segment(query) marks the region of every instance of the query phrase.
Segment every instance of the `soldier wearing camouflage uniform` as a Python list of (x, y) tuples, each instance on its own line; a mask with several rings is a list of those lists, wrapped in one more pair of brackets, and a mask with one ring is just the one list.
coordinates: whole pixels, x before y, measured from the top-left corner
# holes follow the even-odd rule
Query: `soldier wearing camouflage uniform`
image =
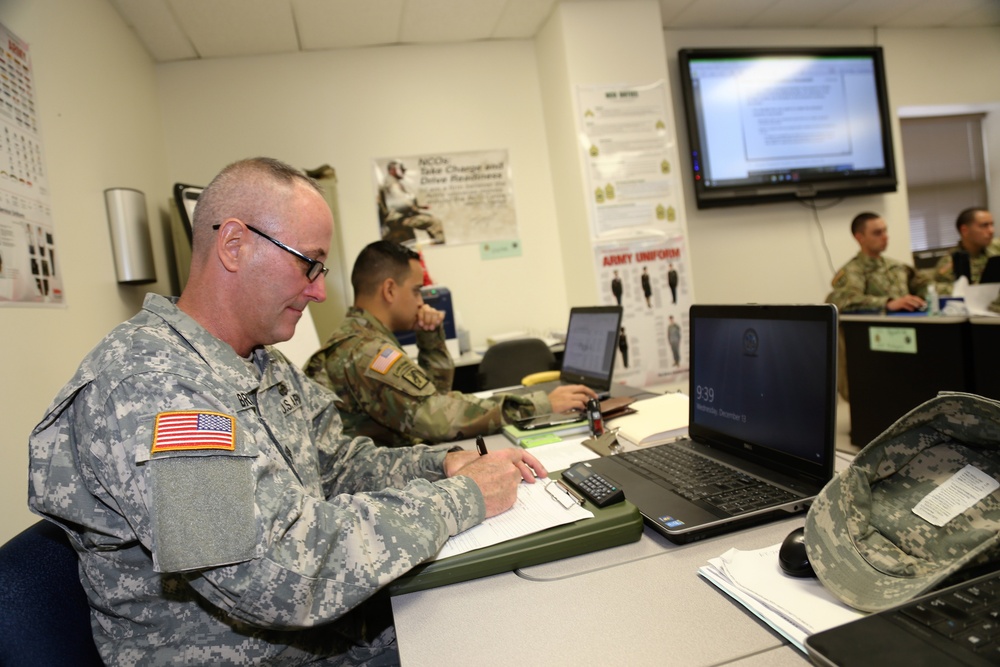
[[(420, 293), (423, 273), (418, 254), (403, 246), (380, 240), (367, 246), (359, 255), (351, 275), (356, 299), (343, 324), (305, 366), (307, 375), (335, 391), (347, 433), (368, 436), (385, 445), (404, 446), (422, 442), (441, 442), (493, 433), (517, 418), (584, 407), (587, 399), (597, 395), (584, 385), (561, 386), (548, 395), (540, 391), (523, 396), (504, 394), (484, 399), (450, 390), (455, 366), (446, 348), (442, 324), (444, 314), (423, 303)], [(419, 355), (416, 363), (404, 353), (392, 331), (415, 330)]]
[(861, 213), (852, 222), (852, 232), (860, 247), (859, 253), (837, 272), (832, 281), (833, 291), (827, 296), (827, 302), (835, 304), (841, 313), (861, 312), (914, 311), (926, 307), (924, 298), (928, 281), (911, 267), (882, 255), (888, 244), (888, 235), (885, 221), (876, 213)]
[(989, 257), (1000, 255), (1000, 242), (994, 241), (994, 218), (990, 212), (982, 208), (974, 207), (962, 211), (956, 219), (956, 228), (959, 232), (960, 240), (956, 247), (947, 255), (940, 258), (935, 268), (934, 278), (939, 295), (951, 295), (955, 278), (952, 253), (963, 252), (969, 256), (970, 284), (978, 284)]
[(447, 452), (441, 447), (382, 449), (366, 438), (346, 438), (330, 392), (312, 382), (269, 344), (289, 339), (306, 304), (326, 298), (323, 280), (333, 221), (323, 197), (311, 181), (281, 162), (259, 158), (231, 164), (202, 193), (195, 214), (191, 276), (179, 300), (149, 294), (140, 313), (111, 332), (84, 360), (30, 436), (30, 509), (64, 527), (79, 556), (82, 581), (90, 602), (96, 645), (108, 665), (394, 664), (399, 662), (387, 599), (372, 596), (394, 578), (436, 553), (447, 538), (512, 505), (518, 483), (546, 473), (534, 458), (517, 448), (488, 453)]

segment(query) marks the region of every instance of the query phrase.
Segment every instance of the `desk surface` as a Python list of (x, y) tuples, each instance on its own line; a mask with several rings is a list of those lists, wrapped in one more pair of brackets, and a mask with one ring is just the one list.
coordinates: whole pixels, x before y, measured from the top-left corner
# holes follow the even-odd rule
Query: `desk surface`
[(780, 542), (791, 530), (803, 524), (803, 515), (684, 545), (674, 545), (647, 526), (638, 542), (480, 579), (391, 598), (403, 666), (484, 664), (525, 666), (534, 665), (650, 664), (767, 666), (802, 665), (808, 662), (803, 654), (741, 606), (696, 573), (698, 568), (731, 548), (760, 549)]
[(714, 665), (732, 663), (743, 665), (804, 665), (806, 657), (737, 603), (696, 574), (699, 567), (730, 548), (756, 549), (774, 544), (803, 522), (802, 516), (683, 546), (674, 545), (648, 528), (638, 542), (521, 570), (392, 598), (392, 603), (401, 657), (404, 665), (464, 665), (643, 664)]

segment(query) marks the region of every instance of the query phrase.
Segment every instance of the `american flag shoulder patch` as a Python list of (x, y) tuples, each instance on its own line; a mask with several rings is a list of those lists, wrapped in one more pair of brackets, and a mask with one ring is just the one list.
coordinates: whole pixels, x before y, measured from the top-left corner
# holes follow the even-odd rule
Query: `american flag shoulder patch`
[(370, 367), (373, 371), (385, 375), (403, 355), (401, 351), (390, 345), (385, 345), (371, 362)]
[(231, 416), (219, 412), (197, 411), (176, 411), (159, 413), (156, 417), (151, 454), (160, 452), (187, 450), (217, 449), (231, 451), (235, 449), (235, 419)]

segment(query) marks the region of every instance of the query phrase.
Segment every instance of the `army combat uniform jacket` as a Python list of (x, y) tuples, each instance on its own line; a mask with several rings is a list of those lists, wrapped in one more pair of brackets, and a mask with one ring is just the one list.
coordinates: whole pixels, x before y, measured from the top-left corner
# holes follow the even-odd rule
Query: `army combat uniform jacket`
[(443, 480), (444, 447), (385, 449), (364, 438), (344, 437), (333, 394), (314, 383), (275, 350), (262, 347), (245, 360), (163, 297), (149, 295), (137, 316), (117, 327), (88, 355), (30, 436), (29, 506), (65, 528), (80, 557), (82, 582), (89, 598), (97, 646), (108, 665), (295, 665), (334, 655), (322, 664), (352, 664), (378, 654), (394, 637), (391, 627), (365, 646), (356, 641), (367, 605), (358, 606), (384, 585), (437, 552), (447, 538), (482, 521), (485, 503), (473, 480), (460, 476)]
[(912, 294), (925, 297), (928, 281), (911, 267), (887, 257), (871, 258), (860, 252), (836, 273), (832, 281), (833, 290), (826, 301), (837, 306), (839, 312), (844, 313), (867, 311), (871, 312), (884, 311), (889, 300)]
[[(955, 278), (952, 255), (956, 252), (964, 252), (964, 248), (959, 243), (951, 252), (939, 259), (934, 272), (934, 278), (939, 295), (951, 295)], [(969, 256), (970, 280), (971, 284), (978, 284), (983, 272), (990, 257), (1000, 255), (1000, 240), (994, 240), (976, 257)]]
[(346, 432), (355, 435), (366, 435), (380, 444), (404, 446), (420, 442), (442, 442), (498, 432), (503, 425), (517, 418), (552, 411), (547, 395), (540, 391), (525, 396), (505, 395), (484, 399), (450, 390), (455, 367), (445, 346), (443, 330), (417, 332), (418, 362), (414, 362), (402, 351), (396, 338), (377, 318), (360, 308), (351, 307), (342, 325), (307, 363), (306, 371), (313, 379), (336, 392), (338, 409), (343, 419)]

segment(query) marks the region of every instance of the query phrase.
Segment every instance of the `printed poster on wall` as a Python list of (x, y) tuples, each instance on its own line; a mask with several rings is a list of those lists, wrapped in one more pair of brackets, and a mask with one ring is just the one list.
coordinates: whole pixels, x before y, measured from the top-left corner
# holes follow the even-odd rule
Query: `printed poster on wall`
[(381, 238), (409, 245), (482, 243), (518, 239), (509, 155), (505, 149), (456, 153), (446, 153), (375, 159), (374, 164), (374, 180)]
[(586, 175), (591, 211), (592, 236), (599, 237), (644, 234), (654, 230), (666, 233), (679, 217), (683, 195), (676, 165), (676, 143), (671, 115), (668, 111), (665, 80), (643, 86), (579, 86), (578, 93), (579, 124), (585, 155)]
[(601, 305), (621, 305), (623, 309), (622, 329), (614, 374), (615, 381), (638, 387), (655, 384), (680, 383), (686, 380), (689, 366), (688, 343), (688, 312), (693, 298), (689, 278), (689, 260), (684, 236), (603, 244), (594, 247)]
[(28, 46), (4, 26), (0, 25), (0, 140), (0, 306), (60, 305), (64, 303), (62, 276), (58, 268), (54, 228), (51, 218), (51, 206), (41, 142)]

